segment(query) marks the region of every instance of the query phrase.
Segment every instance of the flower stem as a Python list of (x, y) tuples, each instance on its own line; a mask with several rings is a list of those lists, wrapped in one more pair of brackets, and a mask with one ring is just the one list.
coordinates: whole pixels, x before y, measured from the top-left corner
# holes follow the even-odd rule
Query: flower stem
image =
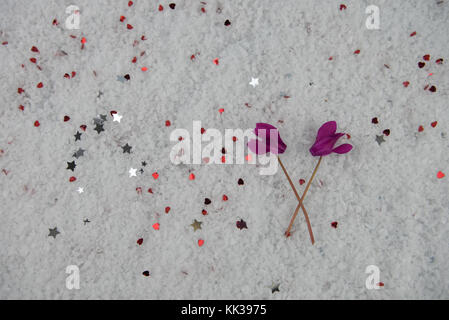
[[(321, 162), (322, 158), (322, 156), (321, 156), (314, 170), (310, 179), (309, 180), (301, 199), (300, 198), (299, 203), (295, 210), (294, 214), (291, 220), (285, 235), (289, 235), (295, 219), (298, 213), (299, 209), (302, 205), (302, 203), (306, 195), (315, 176)], [(314, 244), (314, 240), (313, 235), (311, 232), (311, 227), (308, 215), (304, 215), (309, 229), (309, 231), (311, 238), (312, 244)]]
[[(300, 206), (302, 209), (307, 223), (308, 229), (312, 244), (314, 243), (314, 238), (310, 222), (308, 216), (308, 214), (301, 200), (305, 198), (305, 194), (304, 194), (302, 199), (300, 198), (298, 193), (290, 177), (287, 172), (287, 171), (282, 162), (279, 156), (278, 155), (278, 160), (282, 168), (284, 173), (286, 176), (295, 195), (299, 202), (297, 209), (298, 212)], [(290, 234), (286, 232), (287, 237)]]

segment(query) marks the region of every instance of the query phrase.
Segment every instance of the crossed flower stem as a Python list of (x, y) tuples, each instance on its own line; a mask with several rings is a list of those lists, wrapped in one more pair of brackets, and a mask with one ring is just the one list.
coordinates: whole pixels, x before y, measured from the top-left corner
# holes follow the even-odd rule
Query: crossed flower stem
[[(322, 156), (320, 156), (319, 160), (305, 189), (302, 197), (299, 201), (299, 203), (295, 210), (294, 214), (291, 220), (285, 235), (289, 235), (295, 219), (298, 213), (300, 207), (304, 208), (302, 203), (306, 195), (315, 176), (321, 162), (322, 158)], [(311, 229), (309, 220), (307, 215), (304, 211), (309, 230), (309, 234), (310, 232), (312, 244), (314, 243), (313, 234), (311, 233)]]
[(299, 208), (302, 208), (304, 214), (308, 229), (312, 245), (314, 244), (314, 237), (307, 211), (304, 206), (303, 204), (303, 200), (310, 186), (312, 180), (321, 161), (321, 156), (316, 168), (315, 169), (309, 182), (303, 194), (302, 198), (300, 198), (298, 193), (279, 156), (278, 155), (278, 160), (282, 168), (284, 173), (286, 176), (295, 195), (299, 202), (299, 203), (296, 209), (293, 217), (291, 221), (288, 229), (285, 234), (288, 237), (290, 234), (290, 230), (292, 226), (297, 214), (299, 210)]

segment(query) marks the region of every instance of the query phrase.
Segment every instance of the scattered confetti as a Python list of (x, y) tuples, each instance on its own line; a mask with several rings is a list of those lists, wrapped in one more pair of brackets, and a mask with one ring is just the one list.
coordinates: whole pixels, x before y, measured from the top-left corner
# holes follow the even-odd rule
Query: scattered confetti
[(199, 247), (203, 246), (204, 242), (204, 240), (200, 239), (199, 238), (198, 243)]
[(129, 175), (130, 179), (132, 177), (136, 177), (137, 169), (131, 168), (129, 170)]
[(437, 176), (438, 179), (441, 179), (445, 177), (445, 175), (442, 171), (438, 171)]
[(159, 230), (160, 228), (160, 224), (159, 223), (155, 223), (154, 225), (153, 223), (153, 229), (155, 230)]
[(338, 222), (333, 222), (332, 221), (331, 226), (336, 229), (338, 225)]
[(197, 229), (202, 229), (201, 226), (202, 222), (198, 221), (195, 219), (193, 223), (190, 225), (193, 227), (194, 231), (199, 230)]
[(52, 229), (49, 229), (49, 235), (47, 236), (51, 236), (55, 238), (56, 238), (57, 235), (61, 233), (57, 230), (57, 227), (56, 227)]
[(376, 135), (376, 142), (379, 144), (377, 145), (381, 145), (384, 141), (385, 143), (384, 136), (384, 135)]
[(241, 220), (236, 222), (236, 227), (241, 230), (245, 228), (246, 229), (248, 229), (247, 226), (246, 222), (242, 219)]

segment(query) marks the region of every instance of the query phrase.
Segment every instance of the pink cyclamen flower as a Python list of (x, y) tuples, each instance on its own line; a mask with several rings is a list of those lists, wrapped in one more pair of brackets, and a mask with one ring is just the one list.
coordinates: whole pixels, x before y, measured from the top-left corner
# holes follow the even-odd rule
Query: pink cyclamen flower
[(280, 136), (277, 128), (269, 124), (265, 123), (257, 123), (254, 131), (258, 139), (256, 140), (250, 140), (248, 143), (248, 148), (253, 152), (259, 155), (264, 154), (270, 152), (274, 154), (281, 154), (285, 152), (287, 146), (282, 140)]
[(310, 149), (311, 154), (314, 156), (324, 156), (329, 154), (333, 152), (340, 154), (347, 153), (352, 150), (352, 145), (348, 144), (343, 144), (335, 148), (334, 147), (339, 138), (341, 138), (345, 133), (336, 133), (337, 125), (335, 121), (330, 121), (323, 124), (318, 131), (315, 143), (313, 145)]

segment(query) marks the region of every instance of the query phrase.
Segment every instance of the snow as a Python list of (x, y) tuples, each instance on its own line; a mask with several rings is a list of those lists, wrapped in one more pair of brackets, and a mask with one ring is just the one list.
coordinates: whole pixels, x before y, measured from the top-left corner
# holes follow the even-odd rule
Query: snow
[[(1, 47), (0, 167), (9, 173), (0, 172), (0, 299), (449, 299), (448, 201), (448, 177), (437, 179), (437, 171), (448, 173), (449, 158), (447, 134), (448, 44), (447, 20), (449, 9), (448, 1), (268, 1), (206, 1), (177, 1), (174, 11), (163, 1), (164, 11), (158, 11), (159, 3), (135, 0), (130, 8), (127, 1), (47, 1), (3, 0), (0, 4), (0, 42), (9, 41)], [(169, 161), (171, 131), (180, 127), (192, 131), (192, 123), (199, 119), (205, 129), (252, 129), (258, 121), (276, 125), (288, 147), (282, 158), (300, 194), (305, 190), (299, 179), (308, 180), (317, 161), (308, 151), (322, 122), (336, 120), (339, 132), (348, 132), (353, 149), (349, 154), (325, 156), (304, 203), (310, 216), (316, 242), (312, 247), (302, 212), (298, 214), (292, 236), (287, 240), (283, 234), (298, 203), (280, 167), (276, 175), (262, 176), (255, 165), (174, 165)], [(65, 29), (65, 8), (73, 3), (81, 9), (80, 30)], [(369, 291), (365, 285), (367, 265), (378, 265), (383, 288)], [(380, 8), (380, 30), (367, 30), (365, 8), (372, 3)], [(80, 271), (80, 290), (66, 289), (66, 266), (77, 265)], [(93, 118), (100, 114), (108, 115), (101, 135), (94, 131)], [(386, 128), (392, 132), (379, 147), (375, 139)], [(432, 55), (422, 70), (417, 65), (426, 53)], [(238, 230), (235, 223), (243, 218), (249, 229)], [(80, 147), (87, 150), (78, 160), (71, 156)], [(202, 229), (194, 232), (191, 225), (195, 219), (202, 222)], [(112, 109), (123, 116), (120, 123), (112, 121)], [(66, 163), (75, 160), (77, 166), (74, 172), (66, 170)], [(422, 90), (426, 84), (436, 85), (437, 93)], [(145, 169), (130, 179), (129, 168)], [(130, 155), (121, 151), (126, 142), (133, 147)], [(56, 226), (61, 233), (54, 238), (47, 235)], [(121, 82), (116, 78), (129, 73), (132, 80)], [(42, 72), (28, 60), (35, 56)], [(74, 79), (64, 79), (64, 74), (76, 71)], [(270, 287), (278, 282), (280, 291), (272, 293)], [(257, 77), (260, 85), (253, 87), (248, 82)], [(72, 136), (79, 130), (83, 134), (79, 142)], [(81, 38), (86, 37), (85, 48), (81, 51)], [(379, 117), (378, 125), (371, 124), (372, 117)], [(38, 54), (30, 51), (32, 45), (40, 49)], [(442, 65), (435, 64), (437, 58), (446, 59)], [(212, 200), (211, 205), (203, 205), (206, 197)], [(331, 227), (332, 221), (339, 221), (336, 229)], [(58, 49), (69, 55), (57, 56)], [(56, 17), (60, 26), (51, 25)], [(44, 88), (35, 87), (42, 80)], [(341, 2), (348, 7), (340, 11)], [(79, 128), (87, 124), (86, 133)], [(147, 269), (151, 277), (142, 276)]]

